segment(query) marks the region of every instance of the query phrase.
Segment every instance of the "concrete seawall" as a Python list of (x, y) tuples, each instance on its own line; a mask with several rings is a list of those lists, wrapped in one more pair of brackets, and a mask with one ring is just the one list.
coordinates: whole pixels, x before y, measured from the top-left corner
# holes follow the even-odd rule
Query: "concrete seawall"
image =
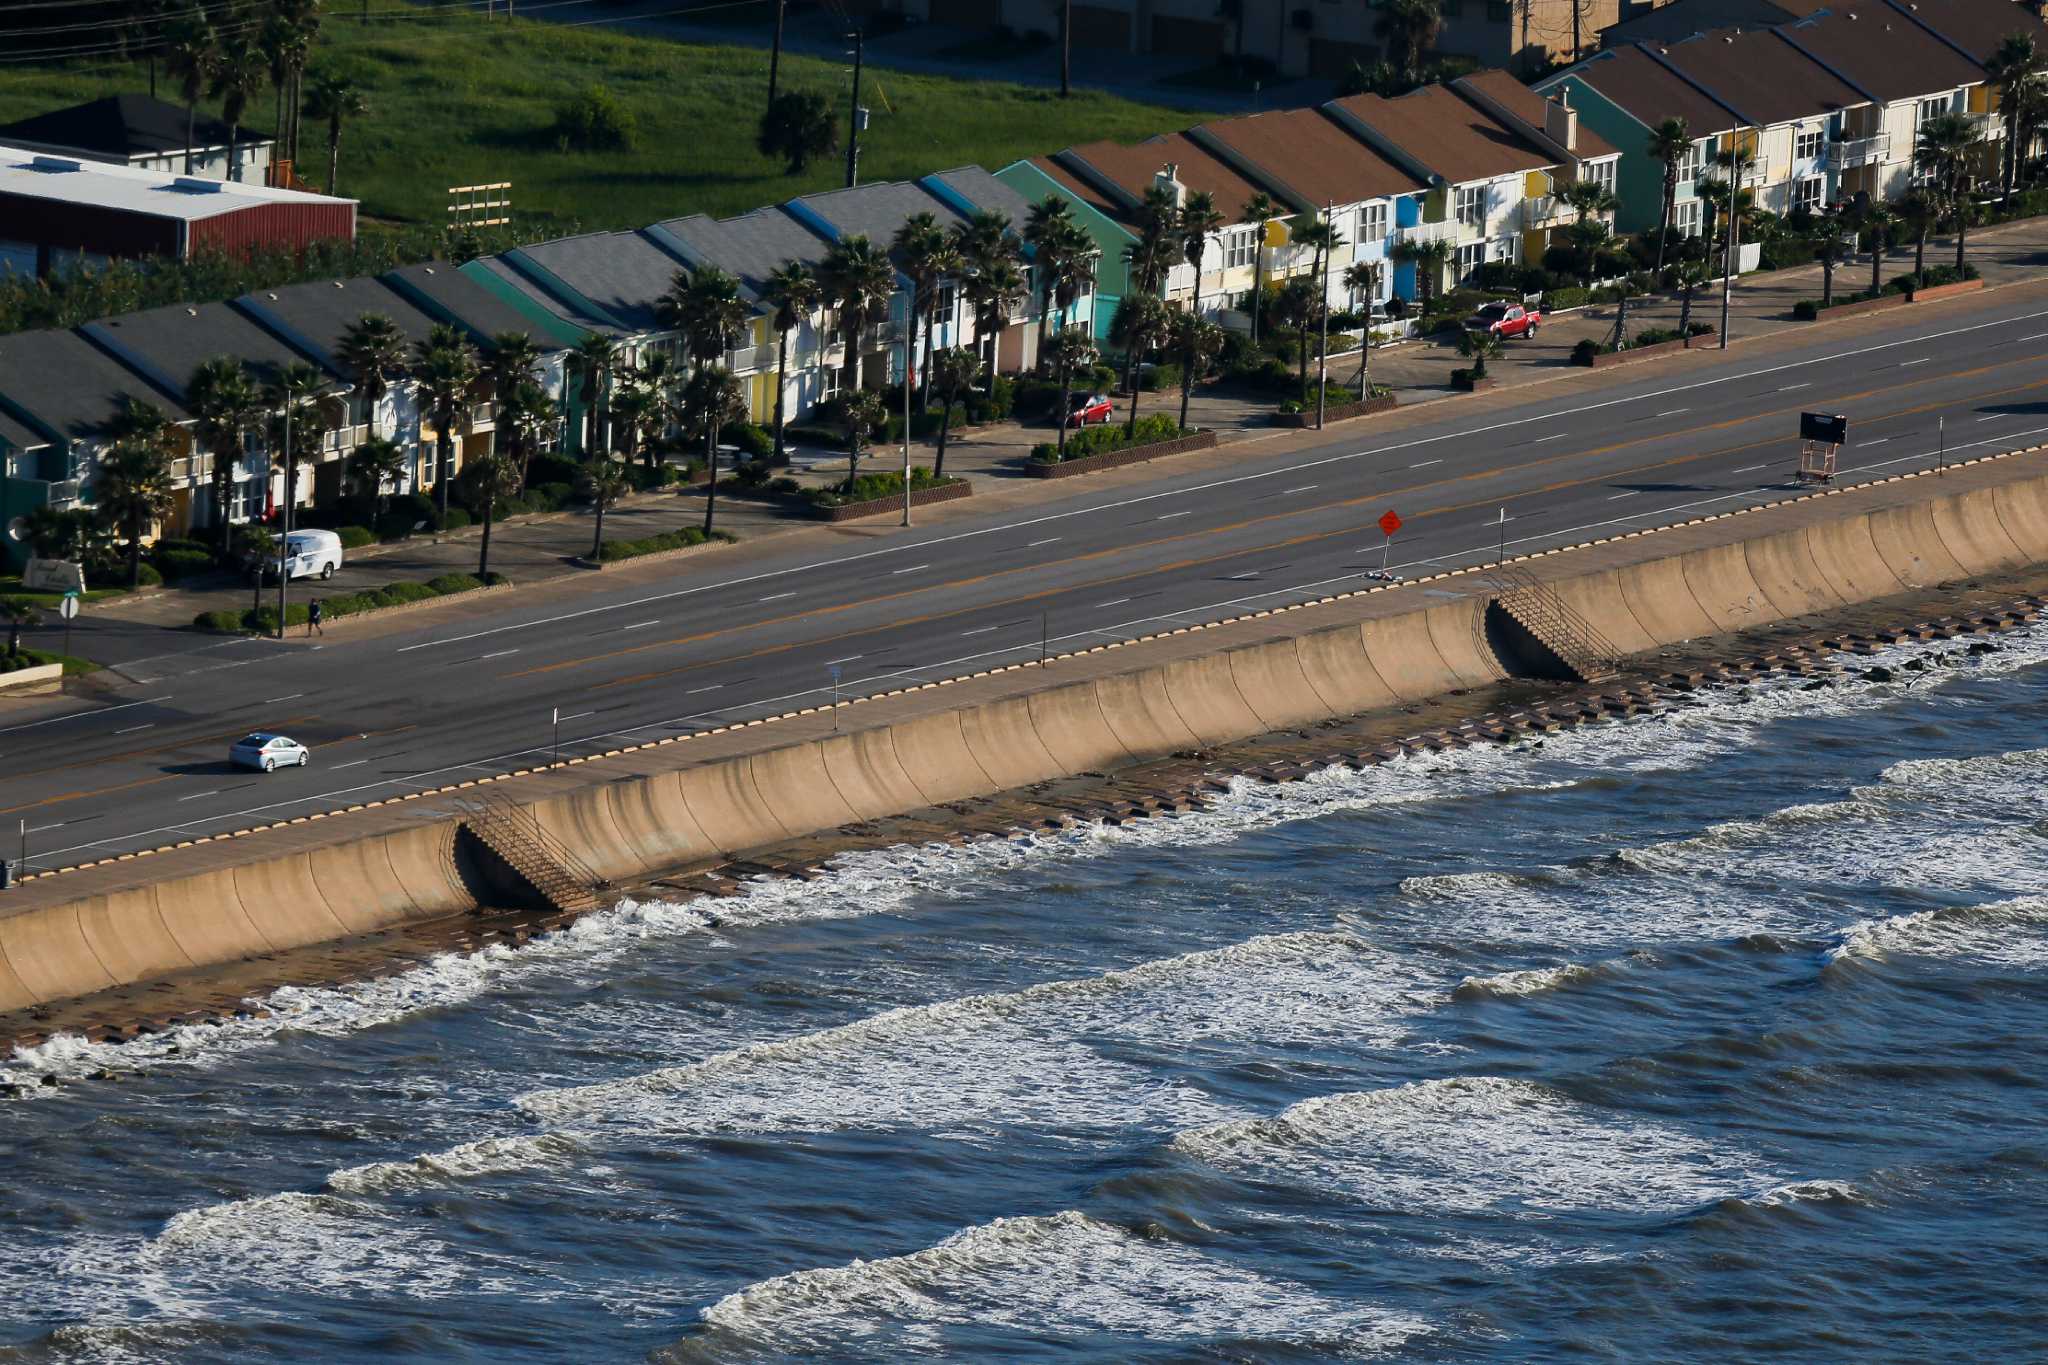
[[(1373, 710), (1502, 679), (1512, 671), (1487, 635), (1488, 584), (1481, 573), (1453, 573), (1150, 639), (848, 704), (838, 718), (815, 712), (573, 762), (230, 838), (204, 840), (31, 881), (0, 898), (0, 1010), (11, 1010), (473, 908), (489, 887), (456, 836), (469, 795), (528, 807), (543, 830), (617, 881), (867, 820)], [(2026, 453), (1872, 485), (1529, 557), (1516, 567), (1546, 584), (1620, 652), (1641, 652), (1929, 586), (2048, 562), (2048, 456)]]

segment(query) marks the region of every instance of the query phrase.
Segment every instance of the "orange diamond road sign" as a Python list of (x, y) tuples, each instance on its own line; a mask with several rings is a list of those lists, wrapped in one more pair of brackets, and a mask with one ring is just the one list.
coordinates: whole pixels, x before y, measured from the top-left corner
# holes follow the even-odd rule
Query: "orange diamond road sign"
[(1383, 533), (1390, 538), (1402, 527), (1402, 521), (1394, 511), (1389, 510), (1379, 519), (1378, 524)]

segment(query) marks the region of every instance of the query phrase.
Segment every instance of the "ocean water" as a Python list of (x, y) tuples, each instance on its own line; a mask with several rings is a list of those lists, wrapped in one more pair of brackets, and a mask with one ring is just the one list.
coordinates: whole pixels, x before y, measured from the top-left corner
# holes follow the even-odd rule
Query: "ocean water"
[(1081, 1361), (2048, 1359), (2048, 638), (2015, 634), (1978, 658), (1954, 644), (1895, 650), (1896, 684), (1772, 685), (1707, 695), (1673, 713), (1504, 749), (1440, 755), (1280, 787), (1238, 786), (1211, 810), (1136, 826), (847, 857), (817, 883), (761, 883), (733, 902), (625, 905), (525, 950), (446, 958), (374, 984), (277, 993), (271, 1019), (192, 1028), (118, 1048), (59, 1039), (0, 1068), (36, 1088), (0, 1119), (0, 1360)]

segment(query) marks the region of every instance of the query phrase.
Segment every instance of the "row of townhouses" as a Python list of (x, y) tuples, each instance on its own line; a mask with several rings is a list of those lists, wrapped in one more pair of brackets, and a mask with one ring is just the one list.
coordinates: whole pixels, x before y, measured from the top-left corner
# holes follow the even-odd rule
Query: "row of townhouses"
[[(1366, 305), (1345, 282), (1351, 264), (1379, 263), (1372, 302), (1419, 295), (1418, 263), (1402, 246), (1441, 243), (1440, 287), (1493, 262), (1537, 262), (1572, 220), (1559, 189), (1589, 179), (1615, 192), (1621, 231), (1653, 229), (1661, 216), (1663, 168), (1644, 150), (1651, 130), (1668, 117), (1682, 117), (1694, 142), (1681, 176), (1675, 223), (1689, 233), (1703, 225), (1698, 185), (1716, 150), (1740, 142), (1755, 157), (1749, 181), (1765, 207), (1780, 213), (1865, 192), (1894, 197), (1911, 184), (1916, 127), (1936, 114), (1959, 110), (1979, 118), (1990, 172), (2001, 128), (1983, 64), (2007, 33), (2030, 32), (2048, 49), (2048, 27), (2009, 0), (1869, 0), (1864, 6), (1762, 27), (1616, 45), (1529, 88), (1497, 69), (1388, 99), (1374, 95), (1215, 121), (1133, 143), (1089, 142), (989, 171), (974, 167), (805, 196), (722, 221), (699, 215), (532, 245), (463, 264), (419, 264), (376, 277), (289, 286), (222, 303), (164, 308), (61, 331), (0, 337), (0, 526), (36, 507), (90, 504), (92, 471), (112, 417), (127, 396), (158, 404), (181, 424), (177, 506), (165, 529), (180, 532), (336, 495), (347, 454), (372, 435), (393, 438), (408, 452), (404, 488), (427, 491), (493, 442), (491, 404), (477, 401), (441, 452), (409, 382), (397, 384), (373, 412), (358, 393), (316, 465), (289, 491), (258, 440), (225, 508), (211, 506), (210, 455), (194, 437), (184, 386), (202, 359), (239, 356), (260, 383), (290, 361), (311, 361), (344, 385), (356, 382), (340, 355), (342, 332), (367, 313), (389, 317), (412, 342), (453, 323), (487, 355), (496, 335), (528, 335), (544, 357), (542, 379), (562, 407), (561, 442), (579, 450), (584, 387), (573, 352), (594, 335), (616, 344), (616, 372), (681, 342), (660, 302), (680, 278), (713, 267), (737, 279), (752, 318), (724, 364), (745, 383), (753, 420), (800, 416), (838, 391), (856, 354), (864, 383), (901, 382), (911, 309), (908, 280), (899, 276), (888, 319), (849, 339), (826, 308), (801, 321), (780, 369), (767, 278), (787, 262), (817, 267), (834, 243), (860, 234), (884, 246), (918, 214), (950, 229), (983, 212), (1003, 215), (1018, 237), (1031, 289), (1002, 322), (993, 348), (1001, 371), (1031, 368), (1044, 325), (1087, 327), (1104, 339), (1133, 283), (1126, 256), (1139, 239), (1147, 194), (1207, 195), (1224, 220), (1195, 265), (1183, 260), (1165, 274), (1162, 296), (1241, 325), (1260, 273), (1276, 282), (1314, 269), (1309, 248), (1288, 243), (1289, 227), (1327, 218), (1338, 239), (1322, 278), (1333, 306)], [(1070, 307), (1048, 320), (1021, 229), (1047, 199), (1062, 200), (1095, 247), (1093, 276)], [(908, 350), (986, 344), (955, 281), (947, 281)]]

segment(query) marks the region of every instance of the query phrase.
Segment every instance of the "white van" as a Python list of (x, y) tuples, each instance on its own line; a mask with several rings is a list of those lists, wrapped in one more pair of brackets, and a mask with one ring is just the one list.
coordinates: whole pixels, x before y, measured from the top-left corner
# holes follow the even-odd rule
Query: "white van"
[[(338, 534), (329, 530), (306, 529), (293, 531), (290, 535), (285, 557), (286, 574), (291, 578), (315, 576), (324, 580), (330, 578), (343, 562), (344, 551)], [(276, 540), (272, 539), (273, 552), (266, 557), (259, 569), (263, 577), (275, 581), (280, 560), (275, 552)]]

